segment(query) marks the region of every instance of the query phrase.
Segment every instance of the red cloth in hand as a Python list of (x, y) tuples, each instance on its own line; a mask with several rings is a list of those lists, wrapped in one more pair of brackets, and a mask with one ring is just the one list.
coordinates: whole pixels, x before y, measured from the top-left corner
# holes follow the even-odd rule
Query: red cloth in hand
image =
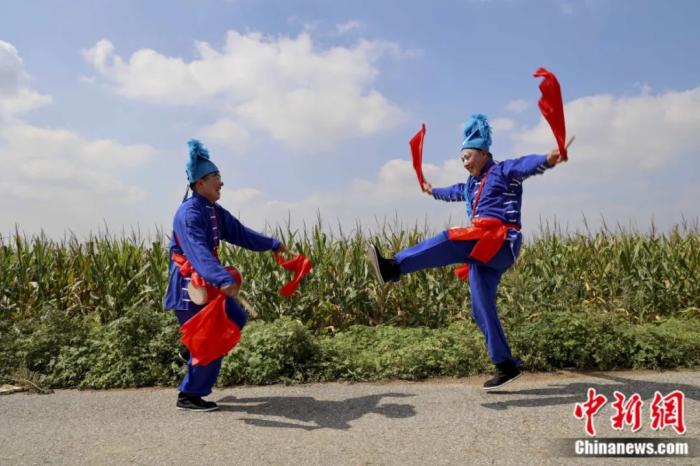
[(422, 170), (422, 162), (423, 142), (426, 129), (425, 123), (422, 127), (410, 141), (409, 144), (411, 149), (412, 161), (414, 169), (416, 173), (421, 190), (423, 190), (424, 176)]
[(539, 107), (544, 117), (548, 122), (554, 134), (560, 153), (565, 161), (567, 160), (566, 137), (566, 131), (561, 90), (559, 83), (555, 75), (546, 69), (541, 67), (534, 73), (533, 77), (544, 77), (539, 86), (542, 96), (539, 102)]
[(294, 277), (280, 289), (280, 295), (287, 297), (295, 292), (302, 278), (310, 272), (313, 266), (311, 260), (303, 255), (299, 255), (291, 259), (287, 260), (283, 259), (280, 254), (275, 254), (275, 258), (279, 265), (286, 269), (294, 272)]
[(226, 297), (218, 291), (218, 296), (207, 304), (203, 309), (181, 326), (180, 331), (182, 335), (180, 340), (190, 351), (193, 365), (198, 366), (208, 365), (213, 361), (229, 353), (240, 340), (241, 335), (240, 330), (236, 323), (228, 318), (225, 309)]
[[(225, 297), (219, 289), (205, 282), (193, 269), (190, 263), (181, 254), (172, 258), (180, 267), (181, 274), (185, 276), (189, 275), (193, 284), (198, 287), (206, 286), (208, 298), (208, 304), (180, 328), (181, 336), (180, 340), (190, 351), (192, 358), (192, 364), (198, 366), (207, 365), (214, 360), (227, 354), (233, 349), (240, 340), (240, 329), (233, 320), (228, 319), (225, 308)], [(233, 266), (227, 266), (226, 268), (240, 287), (242, 283), (242, 277), (239, 271)]]

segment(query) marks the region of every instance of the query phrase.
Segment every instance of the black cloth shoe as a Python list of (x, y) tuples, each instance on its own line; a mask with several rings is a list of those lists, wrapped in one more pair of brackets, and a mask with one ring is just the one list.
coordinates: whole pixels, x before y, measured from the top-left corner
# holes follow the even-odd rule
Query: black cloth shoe
[(515, 380), (521, 376), (521, 372), (514, 362), (511, 361), (507, 361), (503, 363), (496, 364), (496, 373), (494, 377), (485, 382), (483, 386), (486, 391), (499, 388)]
[(368, 260), (372, 266), (378, 279), (382, 285), (388, 282), (397, 282), (400, 277), (400, 271), (398, 265), (394, 259), (387, 259), (381, 256), (376, 246), (372, 244), (367, 244), (367, 256)]
[(178, 409), (192, 411), (196, 411), (205, 412), (217, 410), (219, 409), (218, 405), (214, 402), (204, 400), (200, 397), (195, 396), (191, 396), (183, 393), (178, 393), (178, 399), (176, 405)]

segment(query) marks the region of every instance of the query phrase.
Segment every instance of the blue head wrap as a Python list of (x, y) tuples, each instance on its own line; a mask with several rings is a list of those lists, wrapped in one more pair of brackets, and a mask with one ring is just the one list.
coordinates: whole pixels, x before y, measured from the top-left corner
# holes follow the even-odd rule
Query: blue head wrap
[(186, 171), (189, 183), (191, 184), (211, 173), (219, 171), (215, 164), (209, 160), (209, 152), (197, 139), (188, 140), (189, 152), (189, 159), (186, 165)]
[(462, 149), (466, 149), (470, 148), (479, 149), (484, 151), (488, 151), (492, 142), (491, 133), (491, 129), (485, 114), (473, 114), (469, 121), (465, 124), (463, 129), (464, 137), (462, 144)]

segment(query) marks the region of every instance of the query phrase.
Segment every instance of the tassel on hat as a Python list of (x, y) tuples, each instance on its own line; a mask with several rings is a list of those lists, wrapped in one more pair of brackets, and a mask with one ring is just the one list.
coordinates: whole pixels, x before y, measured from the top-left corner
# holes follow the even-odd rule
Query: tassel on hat
[(489, 151), (490, 146), (492, 142), (492, 132), (486, 115), (482, 114), (473, 114), (469, 121), (465, 124), (463, 129), (464, 137), (462, 144), (462, 149), (467, 149), (471, 148), (478, 149), (485, 151)]
[(203, 146), (201, 142), (195, 139), (188, 140), (189, 152), (189, 158), (186, 167), (186, 171), (189, 183), (191, 184), (211, 173), (219, 171), (216, 165), (210, 161), (210, 156), (208, 150)]

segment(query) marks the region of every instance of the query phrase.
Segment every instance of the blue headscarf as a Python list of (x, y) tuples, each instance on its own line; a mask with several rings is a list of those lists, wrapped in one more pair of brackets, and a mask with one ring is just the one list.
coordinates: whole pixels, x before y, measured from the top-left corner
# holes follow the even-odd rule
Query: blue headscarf
[(464, 135), (464, 139), (462, 143), (462, 149), (466, 149), (471, 148), (483, 150), (488, 152), (492, 142), (491, 133), (491, 129), (485, 114), (473, 114), (464, 126), (463, 131)]
[(211, 173), (219, 171), (215, 164), (209, 160), (209, 152), (197, 139), (188, 140), (189, 152), (189, 159), (186, 165), (186, 171), (189, 183), (191, 184)]

